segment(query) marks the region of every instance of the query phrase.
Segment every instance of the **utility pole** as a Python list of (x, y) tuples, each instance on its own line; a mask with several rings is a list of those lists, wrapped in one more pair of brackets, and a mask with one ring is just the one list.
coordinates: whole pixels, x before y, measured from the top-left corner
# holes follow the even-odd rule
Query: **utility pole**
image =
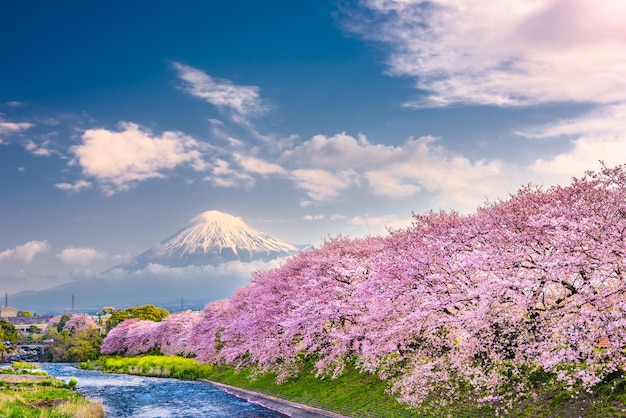
[(71, 310), (72, 314), (74, 313), (75, 309), (75, 298), (74, 294), (72, 294), (71, 303)]

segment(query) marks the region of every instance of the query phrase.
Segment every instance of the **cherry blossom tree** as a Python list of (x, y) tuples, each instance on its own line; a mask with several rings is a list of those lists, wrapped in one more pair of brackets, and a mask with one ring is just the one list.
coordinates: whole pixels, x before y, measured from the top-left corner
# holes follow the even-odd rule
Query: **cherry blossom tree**
[(71, 315), (70, 319), (66, 322), (63, 329), (73, 331), (80, 331), (88, 329), (97, 329), (98, 326), (94, 319), (89, 314), (80, 313), (82, 314), (75, 314)]
[(157, 335), (155, 336), (156, 344), (160, 347), (160, 351), (165, 355), (177, 355), (188, 356), (192, 354), (192, 344), (191, 340), (193, 327), (199, 322), (202, 317), (201, 312), (193, 312), (181, 312), (172, 314), (159, 323), (157, 330)]
[(136, 323), (140, 321), (137, 317), (132, 319), (128, 319), (122, 322), (113, 329), (109, 331), (101, 347), (101, 353), (106, 354), (123, 354), (127, 352), (129, 347), (127, 340), (127, 335), (130, 329), (134, 327)]
[(189, 342), (196, 359), (205, 362), (215, 364), (223, 363), (224, 360), (220, 353), (224, 345), (221, 334), (232, 322), (230, 318), (231, 309), (229, 300), (218, 300), (207, 304), (203, 312), (199, 321), (192, 328), (191, 335)]
[[(161, 324), (150, 320), (139, 320), (138, 322), (133, 322), (126, 333), (124, 341), (126, 348), (126, 354), (134, 355), (142, 354), (159, 347), (158, 331)], [(125, 320), (122, 324), (126, 322)]]
[(61, 315), (57, 315), (52, 317), (48, 320), (47, 327), (54, 327), (58, 326), (61, 320), (62, 316)]
[[(624, 320), (624, 281), (622, 277), (625, 221), (624, 198), (624, 170), (620, 168), (589, 175), (567, 187), (556, 187), (544, 192), (534, 187), (524, 188), (510, 199), (486, 206), (469, 216), (442, 213), (417, 216), (414, 226), (405, 232), (391, 235), (389, 241), (395, 246), (380, 262), (364, 296), (375, 302), (369, 318), (370, 334), (360, 359), (365, 369), (382, 372), (381, 377), (393, 376), (393, 387), (402, 399), (413, 404), (422, 403), (434, 390), (452, 400), (460, 382), (471, 384), (484, 400), (493, 400), (502, 387), (523, 391), (525, 380), (510, 379), (529, 368), (538, 367), (553, 373), (567, 385), (577, 383), (589, 388), (623, 364), (623, 338), (618, 331)], [(612, 341), (609, 349), (598, 349), (597, 342), (603, 336)]]

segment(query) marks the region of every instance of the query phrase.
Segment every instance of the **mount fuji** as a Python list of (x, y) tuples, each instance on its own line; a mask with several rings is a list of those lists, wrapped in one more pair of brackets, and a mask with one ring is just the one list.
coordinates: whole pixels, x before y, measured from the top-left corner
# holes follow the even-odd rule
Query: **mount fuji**
[(300, 248), (279, 239), (249, 227), (240, 217), (213, 210), (204, 212), (191, 220), (190, 224), (156, 246), (134, 258), (130, 262), (117, 267), (129, 272), (141, 271), (151, 265), (158, 265), (174, 268), (193, 266), (217, 266), (224, 263), (238, 261), (246, 263), (259, 260), (267, 262), (295, 254)]
[(106, 305), (121, 308), (151, 303), (173, 311), (185, 309), (200, 309), (209, 301), (231, 297), (236, 289), (249, 283), (253, 271), (271, 268), (282, 259), (308, 247), (293, 245), (250, 227), (239, 217), (212, 210), (196, 216), (188, 225), (154, 247), (137, 256), (130, 261), (112, 268), (98, 275), (77, 280), (45, 290), (21, 292), (11, 296), (12, 303), (21, 309), (39, 313), (58, 313), (74, 307), (79, 311), (96, 312)]

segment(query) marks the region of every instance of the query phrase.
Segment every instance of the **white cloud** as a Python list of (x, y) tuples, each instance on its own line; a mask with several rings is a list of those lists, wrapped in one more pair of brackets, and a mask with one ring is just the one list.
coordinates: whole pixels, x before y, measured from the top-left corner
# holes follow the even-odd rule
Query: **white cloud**
[(400, 219), (394, 215), (376, 216), (365, 215), (363, 216), (357, 216), (348, 220), (349, 224), (358, 227), (363, 232), (373, 235), (382, 235), (386, 234), (388, 230), (395, 230), (405, 228), (412, 224), (412, 219), (410, 218)]
[(350, 223), (354, 225), (382, 226), (386, 226), (395, 225), (395, 227), (403, 227), (411, 225), (413, 219), (398, 219), (394, 215), (380, 216), (375, 217), (373, 216), (366, 215), (364, 216), (357, 216), (350, 219)]
[(119, 268), (113, 269), (105, 273), (107, 277), (115, 279), (125, 279), (142, 276), (189, 279), (218, 280), (226, 278), (230, 281), (237, 279), (242, 281), (237, 286), (233, 285), (233, 288), (247, 284), (252, 272), (257, 271), (270, 269), (279, 265), (284, 259), (277, 259), (268, 262), (257, 260), (245, 263), (238, 261), (223, 263), (217, 266), (201, 266), (171, 267), (158, 264), (150, 264), (142, 270), (134, 272), (128, 272)]
[(325, 215), (319, 214), (321, 215), (306, 215), (302, 217), (303, 220), (308, 221), (312, 221), (321, 220), (325, 219)]
[[(220, 158), (215, 159), (213, 163), (210, 176), (206, 176), (204, 180), (210, 182), (219, 187), (252, 187), (256, 181), (256, 177), (285, 176), (286, 172), (279, 164), (272, 163), (252, 155), (247, 155), (238, 151), (232, 153), (232, 161), (230, 162)], [(234, 140), (230, 142), (232, 148), (240, 148), (238, 141)]]
[(166, 131), (160, 135), (156, 135), (134, 123), (120, 123), (120, 132), (103, 129), (92, 129), (85, 131), (82, 136), (83, 144), (70, 148), (75, 156), (73, 162), (81, 165), (84, 175), (97, 179), (105, 194), (110, 195), (120, 191), (128, 190), (138, 182), (153, 178), (165, 178), (167, 173), (181, 166), (190, 166), (197, 171), (205, 170), (207, 166), (203, 159), (203, 152), (208, 146), (181, 132)]
[[(320, 168), (349, 167), (357, 168), (380, 164), (382, 159), (387, 160), (390, 158), (390, 147), (382, 144), (371, 144), (364, 135), (360, 134), (356, 138), (343, 132), (330, 137), (323, 135), (315, 135), (309, 140), (294, 148), (283, 153), (282, 160), (286, 162), (294, 161), (301, 162), (306, 162), (308, 165)], [(403, 152), (399, 149), (394, 152), (399, 153)]]
[(77, 193), (84, 189), (88, 189), (92, 187), (92, 183), (82, 179), (77, 181), (73, 184), (69, 183), (59, 183), (55, 184), (55, 187), (65, 191)]
[(443, 147), (437, 138), (427, 136), (417, 139), (409, 139), (405, 144), (398, 146), (371, 143), (362, 135), (356, 138), (342, 133), (331, 137), (317, 135), (294, 149), (284, 152), (281, 159), (284, 163), (303, 168), (290, 171), (291, 176), (298, 186), (306, 190), (310, 198), (316, 201), (325, 201), (333, 198), (348, 187), (361, 185), (361, 180), (366, 179), (372, 192), (379, 195), (398, 198), (414, 195), (421, 191), (439, 194), (441, 203), (455, 207), (473, 208), (484, 201), (485, 196), (492, 195), (495, 191), (502, 190), (503, 183), (503, 167), (500, 161), (472, 161)]
[(621, 0), (605, 0), (601, 2), (586, 0), (503, 0), (495, 2), (490, 0), (435, 0), (427, 2), (420, 0), (366, 0), (361, 2), (369, 11), (357, 15), (367, 17), (346, 22), (346, 28), (370, 39), (383, 42), (390, 51), (388, 62), (390, 75), (413, 77), (416, 81), (416, 87), (429, 93), (428, 99), (411, 104), (418, 106), (444, 106), (456, 103), (487, 105), (514, 106), (560, 101), (610, 103), (626, 100), (626, 19), (626, 4)]
[(558, 121), (552, 124), (531, 128), (517, 133), (530, 138), (539, 139), (554, 138), (563, 136), (571, 138), (571, 148), (567, 151), (551, 157), (537, 159), (530, 167), (531, 171), (546, 179), (567, 181), (573, 176), (579, 176), (588, 170), (598, 170), (600, 160), (608, 166), (624, 164), (624, 156), (626, 156), (626, 105), (615, 105), (613, 106), (604, 106), (578, 118)]
[(574, 118), (557, 121), (557, 122), (516, 131), (516, 133), (527, 138), (536, 139), (548, 138), (562, 136), (578, 136), (583, 135), (587, 136), (591, 135), (598, 136), (614, 136), (621, 133), (626, 137), (626, 104), (618, 104), (620, 105), (603, 106), (584, 115)]
[(340, 192), (348, 188), (354, 184), (356, 179), (355, 173), (351, 170), (347, 170), (332, 172), (319, 169), (296, 169), (290, 173), (297, 186), (307, 191), (307, 195), (315, 201), (326, 201), (338, 196)]
[(582, 137), (572, 141), (572, 148), (569, 152), (558, 154), (552, 158), (538, 159), (530, 166), (531, 170), (552, 182), (556, 180), (565, 181), (581, 175), (588, 170), (592, 170), (597, 171), (600, 167), (600, 161), (604, 162), (608, 167), (624, 164), (624, 157), (626, 154), (626, 138), (610, 138)]
[(240, 117), (264, 113), (268, 109), (260, 100), (259, 87), (255, 86), (239, 85), (235, 85), (229, 80), (215, 78), (202, 71), (190, 66), (175, 62), (172, 65), (177, 72), (179, 77), (183, 82), (183, 90), (192, 96), (199, 98), (218, 107), (218, 108), (231, 110), (236, 114), (232, 115), (237, 118), (239, 123), (247, 124), (247, 120)]
[(253, 177), (241, 170), (233, 169), (230, 163), (222, 159), (216, 159), (212, 167), (210, 176), (206, 176), (203, 180), (211, 183), (216, 186), (225, 188), (238, 187), (250, 187), (254, 185), (255, 181)]
[(45, 253), (51, 249), (50, 245), (45, 241), (31, 241), (26, 243), (22, 245), (19, 245), (11, 249), (3, 250), (5, 251), (0, 252), (0, 260), (7, 260), (14, 259), (21, 260), (27, 262), (31, 262), (35, 256), (39, 253)]
[(258, 174), (264, 176), (272, 175), (273, 174), (282, 175), (286, 174), (285, 170), (278, 164), (270, 163), (259, 158), (239, 153), (236, 153), (234, 156), (235, 161), (240, 165), (245, 172), (253, 174)]
[(375, 194), (384, 195), (388, 195), (398, 197), (410, 196), (420, 191), (420, 187), (418, 185), (409, 183), (403, 183), (401, 179), (391, 173), (380, 170), (373, 171), (368, 171), (364, 173)]
[(36, 156), (42, 156), (46, 157), (52, 155), (52, 151), (46, 147), (49, 145), (49, 141), (45, 141), (44, 143), (40, 145), (31, 140), (29, 140), (24, 144), (24, 148), (31, 153)]
[(34, 125), (30, 123), (26, 123), (6, 122), (0, 118), (0, 134), (8, 134), (17, 133), (26, 130)]
[(84, 266), (89, 264), (93, 261), (99, 259), (104, 258), (105, 254), (101, 253), (94, 249), (89, 247), (81, 248), (70, 247), (65, 249), (59, 254), (55, 256), (65, 263), (70, 264), (78, 264)]

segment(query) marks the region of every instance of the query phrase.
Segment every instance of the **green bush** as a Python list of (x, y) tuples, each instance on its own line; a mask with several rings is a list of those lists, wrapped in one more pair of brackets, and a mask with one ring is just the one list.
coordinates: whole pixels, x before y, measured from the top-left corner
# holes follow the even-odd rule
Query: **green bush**
[(67, 385), (70, 389), (75, 390), (76, 390), (78, 382), (78, 379), (74, 377), (71, 377), (68, 382)]

